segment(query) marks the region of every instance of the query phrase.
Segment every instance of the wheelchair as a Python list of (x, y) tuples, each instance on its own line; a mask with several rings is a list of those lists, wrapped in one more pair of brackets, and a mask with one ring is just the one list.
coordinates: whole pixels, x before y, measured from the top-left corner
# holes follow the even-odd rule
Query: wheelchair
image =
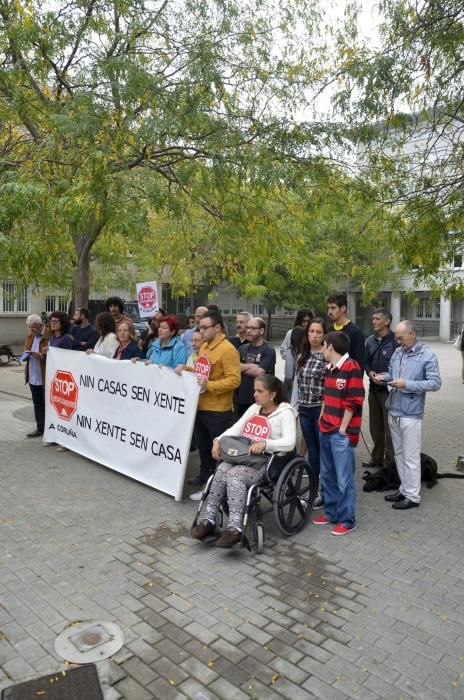
[(0, 346), (0, 365), (6, 365), (12, 362), (16, 362), (19, 366), (21, 363), (18, 355), (13, 352), (10, 346), (4, 344)]
[[(253, 537), (257, 553), (262, 553), (264, 549), (265, 533), (262, 518), (265, 513), (273, 512), (276, 526), (284, 537), (289, 537), (303, 530), (310, 518), (317, 493), (315, 476), (310, 465), (304, 458), (295, 456), (295, 452), (283, 455), (270, 454), (264, 477), (260, 482), (251, 486), (248, 490), (241, 539), (232, 549), (246, 548), (251, 551), (250, 542), (246, 535), (247, 526), (251, 514), (255, 512), (255, 521), (253, 529)], [(196, 526), (200, 518), (202, 507), (209, 493), (214, 476), (213, 474), (205, 485), (192, 526)], [(226, 497), (218, 510), (219, 527), (223, 526), (224, 516), (228, 517), (228, 505)], [(203, 539), (206, 544), (214, 542), (219, 536), (218, 534)], [(265, 509), (262, 508), (262, 501), (265, 505)]]

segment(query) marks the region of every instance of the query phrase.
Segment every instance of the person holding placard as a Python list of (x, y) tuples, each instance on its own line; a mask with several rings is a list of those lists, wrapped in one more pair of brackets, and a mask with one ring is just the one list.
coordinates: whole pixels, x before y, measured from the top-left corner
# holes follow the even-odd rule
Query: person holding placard
[(119, 345), (114, 355), (114, 359), (119, 360), (127, 360), (135, 358), (142, 358), (142, 351), (138, 346), (134, 328), (133, 325), (122, 321), (117, 328), (117, 336), (119, 343)]
[[(199, 328), (203, 341), (198, 358), (193, 369), (197, 377), (201, 393), (199, 399), (194, 429), (195, 441), (199, 451), (201, 463), (199, 475), (187, 482), (192, 485), (203, 485), (216, 468), (216, 462), (211, 453), (213, 438), (225, 431), (233, 424), (233, 400), (234, 392), (240, 384), (240, 358), (238, 352), (225, 336), (223, 319), (219, 312), (213, 310), (205, 313), (200, 320)], [(191, 500), (200, 500), (202, 491), (190, 495)]]
[[(214, 439), (212, 450), (213, 460), (220, 460), (220, 438), (227, 436), (241, 436), (250, 437), (253, 442), (249, 448), (250, 454), (260, 454), (264, 452), (283, 454), (290, 452), (294, 449), (296, 441), (296, 413), (290, 404), (285, 401), (285, 393), (283, 383), (273, 375), (264, 375), (254, 380), (254, 394), (255, 402), (233, 426)], [(229, 508), (228, 525), (223, 534), (215, 543), (218, 547), (229, 548), (240, 542), (248, 489), (263, 479), (266, 468), (266, 462), (257, 467), (233, 465), (223, 461), (217, 467), (204, 508), (203, 519), (191, 529), (191, 536), (195, 539), (202, 540), (214, 534), (216, 530), (216, 517), (219, 506), (227, 494)]]
[(29, 385), (33, 403), (36, 425), (36, 429), (27, 434), (28, 439), (43, 436), (45, 421), (45, 379), (46, 351), (48, 344), (48, 338), (46, 337), (44, 325), (40, 316), (36, 314), (30, 314), (26, 320), (26, 324), (28, 332), (25, 341), (23, 354), (20, 359), (25, 362), (25, 383)]
[(158, 322), (158, 337), (149, 348), (146, 358), (148, 364), (155, 364), (175, 369), (179, 366), (183, 366), (187, 359), (187, 350), (178, 333), (181, 326), (174, 315), (169, 315), (160, 318)]
[(96, 343), (93, 349), (86, 350), (86, 354), (90, 354), (95, 353), (109, 358), (113, 358), (115, 353), (119, 346), (119, 342), (116, 336), (116, 325), (113, 316), (108, 312), (100, 312), (95, 319), (95, 325), (99, 334), (99, 338)]

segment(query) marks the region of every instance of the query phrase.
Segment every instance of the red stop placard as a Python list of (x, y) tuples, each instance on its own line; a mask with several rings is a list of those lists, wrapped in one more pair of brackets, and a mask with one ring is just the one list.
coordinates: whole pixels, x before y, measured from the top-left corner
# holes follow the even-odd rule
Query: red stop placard
[(78, 394), (78, 389), (77, 384), (71, 372), (62, 370), (57, 370), (52, 380), (50, 390), (50, 402), (54, 407), (59, 417), (64, 420), (69, 421), (73, 415), (77, 408)]
[(254, 440), (267, 440), (270, 436), (271, 428), (268, 419), (263, 416), (256, 415), (246, 421), (242, 429), (241, 435)]
[(157, 295), (156, 291), (153, 287), (149, 286), (143, 286), (138, 293), (138, 302), (140, 307), (146, 311), (154, 308), (157, 304)]
[(207, 378), (209, 378), (210, 373), (211, 369), (211, 364), (208, 357), (206, 355), (202, 355), (197, 358), (194, 368), (195, 373)]

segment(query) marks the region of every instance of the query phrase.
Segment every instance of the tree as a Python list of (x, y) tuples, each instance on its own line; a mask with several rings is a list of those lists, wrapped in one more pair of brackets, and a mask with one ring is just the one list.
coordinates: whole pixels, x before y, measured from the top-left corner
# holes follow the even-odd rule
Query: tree
[[(202, 232), (216, 232), (215, 244), (205, 251), (217, 265), (229, 255), (230, 241), (218, 238), (233, 229), (243, 248), (250, 223), (249, 210), (240, 195), (243, 182), (257, 191), (280, 181), (290, 163), (300, 163), (308, 143), (316, 147), (325, 130), (320, 124), (297, 125), (292, 118), (293, 109), (304, 106), (309, 89), (323, 81), (323, 40), (317, 40), (318, 13), (311, 0), (283, 3), (234, 0), (182, 0), (175, 4), (137, 0), (72, 0), (61, 7), (37, 1), (0, 0), (0, 224), (0, 272), (25, 283), (74, 285), (77, 305), (87, 302), (91, 259), (106, 260), (111, 252), (140, 257), (148, 241), (159, 235), (159, 222), (186, 220), (192, 211), (203, 216)], [(150, 269), (176, 261), (171, 249), (163, 259), (146, 254)], [(195, 248), (195, 227), (186, 235), (185, 246)]]
[(414, 270), (417, 283), (423, 280), (448, 293), (464, 293), (464, 280), (453, 273), (453, 259), (464, 252), (464, 111), (463, 90), (464, 2), (460, 0), (423, 0), (385, 0), (379, 6), (383, 16), (377, 45), (372, 46), (368, 38), (359, 38), (355, 10), (339, 39), (338, 79), (340, 86), (335, 102), (349, 128), (347, 134), (354, 144), (363, 167), (357, 176), (360, 188), (369, 183), (379, 216), (387, 210), (396, 219), (395, 234), (391, 239), (399, 270)]

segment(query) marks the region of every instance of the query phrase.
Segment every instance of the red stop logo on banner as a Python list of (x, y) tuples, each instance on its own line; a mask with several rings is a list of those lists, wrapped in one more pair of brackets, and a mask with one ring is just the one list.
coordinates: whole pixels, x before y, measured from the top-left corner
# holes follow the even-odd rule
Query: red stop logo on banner
[(241, 435), (253, 440), (265, 440), (269, 438), (271, 430), (269, 422), (267, 418), (263, 416), (256, 415), (246, 421), (242, 429)]
[(207, 378), (209, 378), (210, 373), (211, 369), (211, 364), (208, 357), (206, 355), (202, 355), (197, 358), (194, 368), (195, 373)]
[(157, 295), (156, 291), (153, 287), (149, 286), (143, 286), (138, 293), (138, 303), (141, 308), (146, 311), (151, 309), (155, 307), (157, 303)]
[(77, 384), (71, 372), (62, 370), (57, 370), (52, 380), (50, 390), (50, 402), (54, 407), (59, 417), (64, 420), (69, 421), (77, 409), (78, 393), (78, 389)]

